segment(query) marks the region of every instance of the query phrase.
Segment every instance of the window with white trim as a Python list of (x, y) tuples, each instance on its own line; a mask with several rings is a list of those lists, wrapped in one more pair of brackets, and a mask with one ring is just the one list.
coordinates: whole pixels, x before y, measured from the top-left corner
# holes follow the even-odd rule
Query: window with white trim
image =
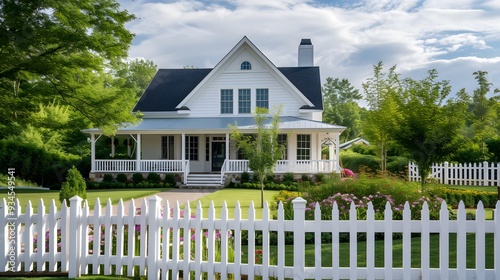
[(186, 136), (185, 139), (185, 158), (191, 160), (198, 160), (199, 150), (199, 140), (198, 136)]
[(284, 150), (282, 151), (281, 160), (287, 160), (288, 158), (288, 154), (287, 149), (288, 145), (287, 134), (278, 134), (277, 141), (279, 146), (284, 146)]
[(167, 159), (171, 160), (174, 159), (174, 136), (162, 136), (162, 159)]
[(221, 89), (221, 97), (220, 102), (221, 110), (221, 114), (233, 114), (233, 90), (231, 89)]
[(297, 135), (297, 160), (310, 160), (310, 154), (311, 136), (309, 135), (299, 135), (301, 134)]
[(241, 114), (247, 114), (251, 113), (251, 90), (249, 89), (239, 89), (238, 96), (238, 112)]
[(264, 108), (269, 109), (269, 89), (256, 89), (256, 107)]
[(252, 66), (251, 68), (251, 63), (247, 61), (245, 61), (241, 63), (240, 68), (242, 70), (251, 70)]

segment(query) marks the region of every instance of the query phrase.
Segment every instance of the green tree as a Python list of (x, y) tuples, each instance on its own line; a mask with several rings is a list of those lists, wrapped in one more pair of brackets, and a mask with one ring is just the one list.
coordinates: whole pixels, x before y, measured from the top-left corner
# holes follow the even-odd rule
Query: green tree
[(60, 202), (66, 201), (67, 205), (69, 205), (69, 199), (75, 195), (79, 196), (83, 199), (86, 199), (87, 196), (86, 191), (86, 186), (85, 181), (82, 176), (78, 170), (74, 165), (68, 172), (64, 182), (62, 183), (60, 192), (59, 197)]
[(237, 124), (230, 126), (232, 128), (231, 139), (236, 141), (237, 147), (242, 150), (245, 157), (249, 162), (249, 167), (253, 173), (259, 180), (261, 187), (261, 209), (264, 205), (264, 182), (269, 175), (272, 175), (277, 162), (281, 157), (284, 147), (284, 146), (278, 144), (279, 124), (279, 111), (273, 115), (271, 120), (269, 120), (268, 113), (269, 113), (268, 109), (262, 108), (256, 108), (254, 119), (255, 119), (255, 125), (256, 135), (245, 135), (238, 131)]
[(330, 123), (345, 126), (346, 130), (340, 136), (341, 143), (359, 136), (361, 128), (360, 108), (357, 101), (363, 98), (359, 91), (360, 90), (354, 88), (347, 79), (332, 78), (328, 76), (327, 81), (322, 90), (324, 97), (324, 104), (323, 121)]
[[(472, 138), (481, 148), (482, 155), (481, 160), (488, 160), (488, 151), (486, 141), (493, 138), (499, 134), (496, 128), (498, 121), (498, 117), (495, 106), (496, 107), (498, 103), (494, 98), (488, 98), (486, 95), (490, 93), (492, 84), (488, 81), (487, 76), (488, 72), (484, 71), (475, 71), (473, 74), (478, 84), (478, 88), (474, 90), (470, 107), (470, 111), (468, 120), (472, 134)], [(499, 89), (495, 89), (492, 93), (498, 93)]]
[(427, 77), (419, 81), (408, 78), (404, 80), (403, 90), (398, 92), (396, 100), (402, 117), (394, 128), (393, 133), (394, 140), (410, 155), (410, 159), (416, 162), (419, 168), (420, 178), (423, 185), (431, 170), (431, 165), (446, 160), (456, 151), (460, 133), (460, 129), (464, 123), (466, 113), (468, 97), (462, 91), (458, 93), (456, 98), (448, 98), (451, 91), (448, 81), (437, 81), (438, 75), (437, 70), (430, 70)]
[(374, 76), (368, 79), (368, 81), (362, 84), (364, 90), (366, 95), (365, 97), (369, 108), (364, 114), (363, 125), (363, 134), (372, 144), (376, 145), (377, 155), (380, 159), (380, 169), (386, 172), (387, 164), (387, 153), (390, 147), (393, 143), (393, 131), (394, 127), (398, 126), (399, 122), (402, 117), (395, 100), (395, 96), (401, 91), (401, 87), (398, 74), (395, 71), (395, 66), (391, 67), (388, 73), (383, 73), (383, 63), (379, 62), (374, 68)]
[(113, 0), (56, 1), (47, 0), (27, 1), (5, 0), (0, 6), (0, 53), (3, 57), (0, 61), (0, 96), (4, 104), (0, 117), (2, 135), (10, 134), (10, 124), (14, 123), (27, 124), (30, 113), (41, 104), (53, 101), (55, 97), (60, 104), (68, 105), (87, 118), (93, 125), (111, 130), (114, 124), (136, 120), (129, 114), (116, 114), (113, 108), (119, 106), (122, 112), (133, 106), (133, 101), (127, 103), (127, 98), (118, 91), (100, 92), (107, 84), (93, 88), (88, 82), (97, 77), (103, 78), (108, 67), (126, 58), (133, 36), (124, 26), (135, 17), (124, 10), (120, 10), (119, 4)]
[(118, 63), (115, 67), (115, 71), (114, 75), (116, 79), (115, 85), (122, 89), (127, 89), (132, 90), (135, 94), (135, 102), (139, 99), (153, 78), (157, 71), (157, 66), (154, 62), (147, 60), (140, 59), (136, 59), (131, 61)]

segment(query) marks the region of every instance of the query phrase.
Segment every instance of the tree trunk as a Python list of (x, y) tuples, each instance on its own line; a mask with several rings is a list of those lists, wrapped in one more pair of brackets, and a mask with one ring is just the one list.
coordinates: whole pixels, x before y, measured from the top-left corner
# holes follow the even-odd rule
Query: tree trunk
[[(264, 180), (261, 178), (260, 177), (261, 189), (261, 208), (263, 208), (264, 204)], [(260, 176), (262, 177), (264, 176)]]

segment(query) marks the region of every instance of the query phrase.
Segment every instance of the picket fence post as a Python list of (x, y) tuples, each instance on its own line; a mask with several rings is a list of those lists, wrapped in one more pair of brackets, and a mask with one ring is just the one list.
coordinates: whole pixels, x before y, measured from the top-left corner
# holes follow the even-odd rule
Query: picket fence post
[(305, 217), (305, 212), (306, 200), (300, 197), (297, 197), (292, 202), (293, 206), (294, 218), (294, 279), (305, 279), (305, 272), (304, 268), (305, 264), (305, 238), (305, 223), (304, 225)]
[(70, 214), (69, 233), (70, 237), (69, 240), (71, 240), (69, 248), (69, 265), (68, 278), (76, 278), (81, 276), (81, 220), (81, 216), (82, 200), (79, 196), (75, 196), (70, 199)]
[(444, 165), (442, 171), (442, 178), (441, 183), (444, 184), (449, 184), (448, 180), (449, 178), (448, 169), (449, 171), (449, 164), (448, 162), (444, 162)]
[[(160, 243), (159, 221), (160, 215), (160, 207), (162, 199), (156, 195), (148, 198), (149, 213), (148, 217), (148, 226), (149, 232), (148, 236), (147, 261), (148, 280), (153, 279), (159, 279), (160, 275), (157, 266), (160, 255), (159, 249)], [(164, 211), (169, 215), (169, 210), (167, 209)]]
[(486, 161), (484, 161), (483, 164), (483, 185), (485, 186), (489, 186), (489, 163)]

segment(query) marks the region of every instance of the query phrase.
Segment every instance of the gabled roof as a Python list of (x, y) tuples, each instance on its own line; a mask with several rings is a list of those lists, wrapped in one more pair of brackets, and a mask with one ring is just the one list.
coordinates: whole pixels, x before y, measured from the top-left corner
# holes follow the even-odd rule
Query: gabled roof
[(286, 82), (290, 87), (307, 105), (304, 106), (300, 109), (307, 109), (322, 110), (323, 108), (319, 67), (315, 66), (311, 67), (277, 67), (266, 57), (253, 44), (246, 36), (212, 69), (159, 69), (152, 81), (132, 111), (153, 112), (165, 112), (183, 110), (182, 106), (201, 88), (203, 83), (207, 83), (224, 64), (238, 49), (244, 45), (248, 46), (259, 55), (259, 57), (271, 68), (269, 69)]
[(356, 138), (341, 144), (339, 146), (340, 149), (348, 149), (353, 146), (351, 145), (362, 143), (360, 144), (370, 145), (369, 141), (366, 140), (366, 139), (359, 137), (357, 138)]
[[(150, 112), (169, 111), (178, 111), (177, 106), (213, 69), (159, 69), (152, 81), (132, 111)], [(310, 109), (323, 110), (323, 105), (321, 91), (321, 85), (319, 67), (316, 66), (312, 67), (278, 67), (277, 69), (315, 106)], [(309, 109), (305, 107), (301, 109)]]
[(151, 111), (177, 111), (176, 106), (203, 80), (212, 69), (159, 69), (146, 90), (132, 111), (140, 111), (144, 112)]

